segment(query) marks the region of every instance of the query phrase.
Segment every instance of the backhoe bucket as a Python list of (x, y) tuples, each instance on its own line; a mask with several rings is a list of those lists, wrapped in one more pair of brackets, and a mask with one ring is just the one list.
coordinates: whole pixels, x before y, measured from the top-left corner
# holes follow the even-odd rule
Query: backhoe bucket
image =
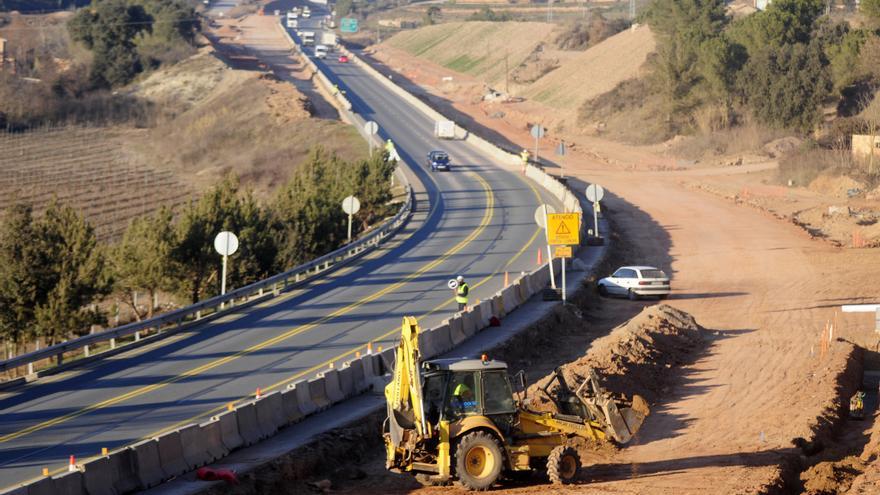
[(650, 411), (647, 404), (641, 396), (635, 395), (633, 399), (632, 407), (618, 408), (613, 401), (608, 401), (603, 407), (603, 411), (609, 423), (609, 428), (614, 439), (621, 444), (625, 444), (629, 442), (638, 431)]

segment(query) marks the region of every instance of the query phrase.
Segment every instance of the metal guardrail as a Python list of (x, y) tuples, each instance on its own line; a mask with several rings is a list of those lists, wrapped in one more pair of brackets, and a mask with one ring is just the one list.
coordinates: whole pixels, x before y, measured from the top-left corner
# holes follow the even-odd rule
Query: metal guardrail
[(37, 361), (57, 357), (58, 364), (62, 363), (64, 353), (102, 342), (111, 341), (111, 348), (115, 348), (115, 339), (138, 334), (142, 331), (153, 329), (161, 331), (163, 327), (198, 321), (205, 317), (204, 313), (213, 309), (215, 314), (220, 310), (234, 307), (237, 300), (246, 302), (253, 297), (263, 297), (269, 290), (274, 296), (292, 283), (298, 283), (308, 278), (361, 255), (370, 248), (377, 246), (390, 236), (397, 232), (410, 216), (413, 204), (413, 194), (409, 184), (405, 184), (406, 198), (404, 204), (394, 217), (386, 221), (363, 238), (325, 255), (264, 280), (194, 304), (150, 319), (125, 325), (74, 339), (39, 350), (17, 356), (0, 362), (0, 371), (5, 371), (28, 365)]

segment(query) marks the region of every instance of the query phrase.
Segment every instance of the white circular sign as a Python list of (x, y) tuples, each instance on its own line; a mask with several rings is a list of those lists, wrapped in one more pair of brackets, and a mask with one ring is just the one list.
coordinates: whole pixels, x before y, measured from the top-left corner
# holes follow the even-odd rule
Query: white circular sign
[(454, 290), (455, 289), (458, 287), (458, 283), (457, 280), (453, 279), (450, 279), (447, 284), (447, 285), (449, 288)]
[(602, 200), (604, 196), (604, 190), (601, 185), (595, 184), (590, 184), (586, 189), (585, 194), (588, 201), (593, 202), (597, 202)]
[(378, 128), (378, 124), (374, 121), (369, 121), (364, 124), (364, 126), (365, 132), (369, 135), (373, 135), (377, 134)]
[[(545, 226), (545, 220), (544, 205), (539, 205), (536, 209), (534, 213), (534, 219), (536, 223), (539, 227), (544, 228)], [(550, 205), (546, 205), (546, 213), (548, 214), (557, 213), (554, 207)]]
[(214, 246), (216, 250), (220, 255), (227, 256), (234, 254), (237, 250), (239, 246), (238, 238), (233, 233), (226, 231), (222, 231), (214, 238)]
[(342, 208), (344, 212), (350, 215), (356, 214), (360, 209), (360, 202), (356, 197), (352, 196), (348, 196), (343, 200), (342, 204)]
[(536, 138), (540, 138), (544, 137), (545, 133), (545, 128), (539, 125), (534, 125), (531, 129), (531, 133), (532, 137)]

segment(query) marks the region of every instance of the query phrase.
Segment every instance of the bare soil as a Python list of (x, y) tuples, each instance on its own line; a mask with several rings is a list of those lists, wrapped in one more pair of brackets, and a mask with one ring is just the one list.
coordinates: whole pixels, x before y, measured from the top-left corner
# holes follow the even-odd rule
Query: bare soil
[[(797, 471), (813, 462), (793, 447), (793, 439), (842, 441), (858, 451), (868, 441), (864, 430), (849, 438), (834, 437), (836, 431), (849, 425), (841, 413), (851, 394), (861, 383), (861, 356), (857, 347), (876, 349), (877, 340), (870, 315), (840, 313), (840, 304), (876, 301), (880, 296), (872, 280), (880, 261), (873, 248), (850, 250), (816, 238), (781, 214), (775, 215), (705, 192), (700, 185), (727, 191), (732, 183), (739, 189), (769, 189), (765, 201), (773, 207), (796, 211), (791, 202), (822, 202), (814, 191), (776, 186), (769, 180), (776, 163), (720, 167), (677, 166), (676, 158), (651, 147), (635, 147), (588, 136), (555, 135), (541, 146), (548, 149), (561, 137), (571, 144), (564, 171), (577, 190), (592, 181), (608, 189), (602, 210), (613, 219), (622, 239), (640, 250), (626, 262), (653, 264), (672, 273), (674, 290), (668, 304), (692, 314), (704, 327), (724, 333), (693, 364), (677, 367), (681, 380), (664, 395), (645, 424), (638, 443), (623, 450), (616, 466), (603, 467), (590, 485), (570, 489), (572, 493), (738, 493), (798, 490)], [(488, 116), (479, 105), (464, 97), (435, 93), (430, 101), (498, 143), (509, 148), (534, 146), (526, 125)], [(609, 300), (590, 310), (587, 319), (619, 323), (628, 316), (629, 302)], [(415, 57), (395, 62), (417, 70), (439, 69)], [(833, 338), (826, 349), (822, 344), (822, 334), (827, 324), (834, 324)], [(544, 362), (564, 363), (563, 357), (544, 353)], [(865, 357), (868, 367), (877, 367), (877, 356), (871, 351)]]

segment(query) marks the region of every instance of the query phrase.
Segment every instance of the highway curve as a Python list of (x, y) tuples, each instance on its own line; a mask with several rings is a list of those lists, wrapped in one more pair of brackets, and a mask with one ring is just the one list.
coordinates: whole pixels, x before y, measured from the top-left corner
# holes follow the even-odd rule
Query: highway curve
[[(464, 142), (436, 141), (431, 120), (395, 97), (357, 66), (331, 60), (327, 65), (354, 103), (356, 111), (378, 123), (383, 133), (395, 141), (415, 190), (416, 206), (412, 219), (397, 237), (374, 253), (330, 275), (271, 300), (159, 342), (0, 394), (0, 489), (38, 476), (44, 466), (55, 472), (65, 469), (69, 454), (82, 459), (98, 454), (103, 446), (112, 449), (209, 416), (260, 388), (265, 392), (313, 375), (319, 370), (351, 358), (369, 342), (388, 347), (403, 315), (417, 315), (424, 326), (434, 325), (455, 311), (446, 281), (458, 274), (466, 275), (472, 287), (472, 300), (487, 297), (501, 287), (505, 270), (514, 273), (533, 269), (541, 239), (532, 215), (541, 200), (558, 206), (555, 200), (510, 167), (497, 164)], [(453, 172), (426, 172), (423, 161), (429, 149), (447, 149), (455, 165)]]

